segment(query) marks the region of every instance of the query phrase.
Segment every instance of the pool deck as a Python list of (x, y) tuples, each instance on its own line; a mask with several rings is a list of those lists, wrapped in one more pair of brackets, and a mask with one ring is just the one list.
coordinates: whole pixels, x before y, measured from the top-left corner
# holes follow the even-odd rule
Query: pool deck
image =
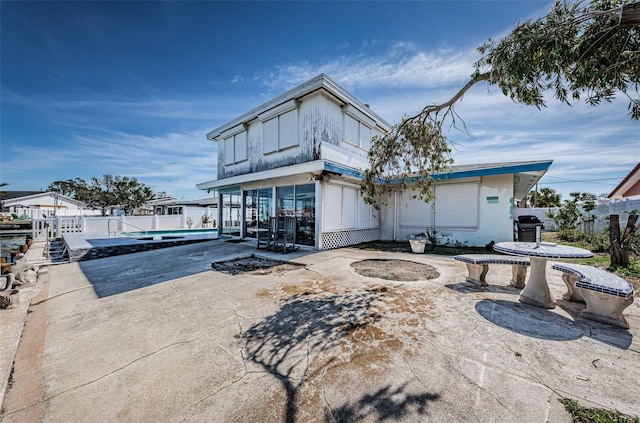
[[(7, 378), (13, 361), (12, 385), (4, 397), (2, 422), (165, 421), (185, 422), (384, 421), (419, 422), (572, 422), (559, 400), (563, 397), (578, 400), (581, 405), (616, 409), (626, 414), (640, 415), (636, 386), (640, 376), (640, 306), (636, 300), (625, 312), (631, 328), (627, 330), (580, 318), (579, 311), (585, 306), (561, 300), (566, 289), (560, 273), (547, 268), (548, 281), (559, 306), (550, 310), (519, 303), (519, 290), (509, 285), (511, 266), (494, 266), (487, 276), (487, 288), (466, 282), (466, 266), (450, 257), (362, 250), (347, 248), (318, 252), (301, 250), (288, 254), (256, 250), (255, 243), (214, 241), (46, 267), (33, 294), (15, 309), (0, 311), (0, 327), (7, 346), (20, 344), (14, 360), (0, 362)], [(351, 264), (366, 259), (396, 259), (428, 264), (440, 272), (436, 279), (401, 282), (357, 274)], [(298, 268), (230, 275), (210, 270), (212, 261), (228, 261), (251, 253), (298, 263)]]
[(68, 251), (70, 260), (72, 262), (90, 259), (102, 258), (117, 255), (145, 251), (153, 249), (164, 248), (218, 239), (217, 231), (216, 233), (183, 234), (170, 238), (166, 235), (160, 235), (160, 239), (142, 239), (152, 237), (152, 235), (142, 235), (134, 237), (128, 236), (109, 236), (103, 233), (66, 233), (62, 235)]

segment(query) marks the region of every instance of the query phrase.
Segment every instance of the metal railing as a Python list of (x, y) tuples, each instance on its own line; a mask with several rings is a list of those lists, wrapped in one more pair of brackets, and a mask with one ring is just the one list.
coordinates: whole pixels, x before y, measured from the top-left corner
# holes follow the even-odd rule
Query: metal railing
[[(128, 225), (133, 227), (142, 231), (144, 231), (145, 235), (148, 234), (148, 230), (130, 223), (119, 219), (109, 219), (107, 223), (108, 234), (109, 238), (111, 236), (110, 225), (111, 222), (114, 221), (121, 223), (124, 225)], [(117, 230), (114, 230), (114, 237), (117, 233)]]

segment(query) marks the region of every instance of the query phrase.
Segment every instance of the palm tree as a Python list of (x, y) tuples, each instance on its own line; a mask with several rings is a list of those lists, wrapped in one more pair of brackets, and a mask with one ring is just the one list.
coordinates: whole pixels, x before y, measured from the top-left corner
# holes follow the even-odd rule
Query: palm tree
[(560, 205), (561, 198), (560, 194), (557, 194), (553, 189), (546, 187), (540, 189), (540, 191), (532, 191), (529, 195), (529, 201), (533, 207), (554, 207)]

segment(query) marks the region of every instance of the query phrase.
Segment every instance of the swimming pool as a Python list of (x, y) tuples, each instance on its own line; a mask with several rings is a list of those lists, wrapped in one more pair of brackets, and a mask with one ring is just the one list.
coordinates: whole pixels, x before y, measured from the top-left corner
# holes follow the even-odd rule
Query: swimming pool
[[(68, 251), (70, 262), (94, 259), (152, 250), (156, 249), (208, 241), (215, 241), (219, 238), (217, 229), (178, 229), (176, 230), (155, 230), (131, 232), (123, 232), (115, 236), (95, 236), (101, 234), (89, 233), (63, 233), (63, 239)], [(221, 238), (227, 238), (224, 234)]]
[(217, 229), (211, 229), (201, 228), (199, 229), (186, 229), (164, 230), (134, 231), (136, 232), (124, 232), (120, 233), (120, 236), (137, 238), (140, 237), (149, 237), (159, 239), (168, 239), (186, 236), (205, 235), (217, 235), (218, 233)]

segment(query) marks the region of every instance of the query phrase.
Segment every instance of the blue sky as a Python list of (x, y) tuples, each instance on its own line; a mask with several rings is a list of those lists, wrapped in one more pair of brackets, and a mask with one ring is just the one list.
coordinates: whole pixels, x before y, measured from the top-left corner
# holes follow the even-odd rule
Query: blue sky
[[(178, 198), (193, 199), (207, 197), (195, 184), (216, 178), (216, 144), (206, 140), (205, 133), (320, 73), (325, 73), (391, 123), (420, 110), (425, 104), (445, 101), (467, 81), (479, 56), (475, 48), (490, 37), (501, 38), (520, 20), (542, 16), (552, 7), (553, 1), (474, 1), (232, 2), (196, 1), (184, 2), (118, 1), (96, 2), (22, 2), (0, 1), (1, 163), (0, 181), (8, 183), (8, 190), (44, 190), (53, 181), (113, 174), (134, 177), (154, 189)], [(515, 104), (493, 87), (477, 85), (456, 108), (474, 135), (473, 140), (455, 130), (450, 133), (456, 164), (551, 159), (555, 162), (540, 183), (568, 197), (569, 192), (609, 193), (640, 159), (640, 124), (629, 119), (625, 99), (594, 108), (577, 102), (569, 107), (551, 99), (543, 110)]]

